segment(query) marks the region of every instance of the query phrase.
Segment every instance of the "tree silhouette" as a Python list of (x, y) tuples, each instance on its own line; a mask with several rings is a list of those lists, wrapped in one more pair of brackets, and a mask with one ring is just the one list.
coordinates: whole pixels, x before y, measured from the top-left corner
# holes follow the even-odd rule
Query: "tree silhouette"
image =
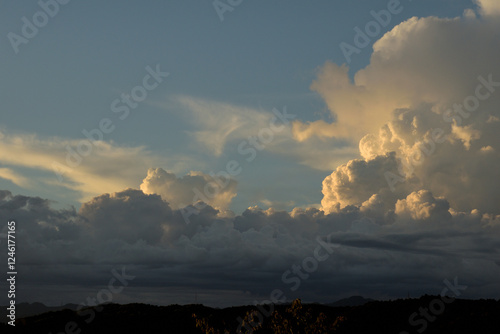
[(313, 317), (310, 308), (306, 310), (303, 306), (300, 299), (296, 299), (283, 315), (276, 311), (273, 313), (272, 326), (274, 333), (279, 334), (321, 334), (334, 332), (345, 319), (345, 317), (341, 316), (337, 317), (335, 321), (332, 323), (328, 320), (325, 314), (321, 312), (313, 321)]
[(228, 330), (224, 329), (217, 329), (208, 323), (210, 319), (204, 318), (198, 318), (196, 314), (191, 315), (195, 320), (196, 324), (196, 328), (199, 328), (203, 333), (208, 334), (227, 334), (231, 333)]

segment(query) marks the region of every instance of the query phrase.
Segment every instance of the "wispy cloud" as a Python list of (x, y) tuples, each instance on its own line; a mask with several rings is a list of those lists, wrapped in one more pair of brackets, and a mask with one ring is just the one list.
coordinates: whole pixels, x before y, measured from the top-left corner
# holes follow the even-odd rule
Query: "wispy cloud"
[(13, 170), (9, 168), (0, 168), (0, 178), (2, 178), (8, 180), (21, 187), (25, 188), (29, 187), (29, 180), (26, 178), (22, 176)]
[(147, 173), (148, 168), (155, 166), (168, 166), (185, 168), (189, 159), (185, 157), (176, 157), (176, 163), (172, 161), (174, 157), (168, 158), (154, 155), (143, 146), (135, 147), (120, 146), (112, 142), (99, 141), (90, 155), (84, 157), (79, 165), (71, 168), (68, 159), (73, 159), (67, 147), (76, 148), (82, 140), (60, 138), (60, 137), (41, 138), (33, 134), (26, 134), (4, 133), (4, 137), (0, 143), (0, 159), (5, 166), (20, 167), (42, 172), (42, 174), (13, 172), (11, 168), (0, 168), (0, 177), (10, 180), (20, 186), (27, 189), (34, 187), (37, 182), (56, 187), (61, 187), (75, 191), (79, 194), (78, 200), (82, 201), (105, 192), (122, 190), (131, 187), (137, 187)]
[(229, 141), (245, 139), (250, 136), (255, 136), (259, 130), (266, 127), (273, 115), (269, 112), (265, 112), (246, 107), (238, 106), (227, 103), (218, 102), (186, 96), (179, 96), (175, 99), (182, 106), (191, 113), (190, 119), (200, 129), (191, 132), (196, 141), (217, 156), (221, 155), (225, 146)]
[[(185, 96), (173, 98), (188, 112), (190, 121), (199, 129), (190, 132), (200, 147), (207, 150), (216, 156), (220, 156), (228, 144), (237, 144), (252, 137), (256, 137), (262, 129), (269, 127), (269, 122), (274, 116), (273, 111), (245, 107), (232, 104)], [(300, 164), (308, 166), (314, 169), (325, 170), (330, 170), (339, 164), (358, 156), (357, 144), (348, 143), (342, 140), (317, 138), (304, 143), (293, 136), (291, 124), (288, 124), (283, 130), (274, 133), (273, 140), (262, 149), (273, 153), (290, 158)], [(289, 107), (286, 112), (293, 114)], [(237, 150), (237, 145), (231, 148)], [(276, 108), (281, 110), (281, 106)]]

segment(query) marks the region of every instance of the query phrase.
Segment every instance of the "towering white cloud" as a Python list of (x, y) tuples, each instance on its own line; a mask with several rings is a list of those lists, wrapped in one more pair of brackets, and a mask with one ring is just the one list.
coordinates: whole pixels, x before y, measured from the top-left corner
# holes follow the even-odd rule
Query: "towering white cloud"
[[(438, 112), (443, 112), (442, 108), (460, 102), (474, 91), (478, 75), (485, 76), (498, 71), (494, 65), (499, 53), (495, 35), (500, 25), (500, 20), (485, 20), (481, 17), (471, 19), (466, 17), (450, 19), (442, 19), (434, 17), (420, 18), (414, 17), (396, 26), (373, 45), (374, 51), (369, 65), (355, 74), (352, 82), (347, 74), (348, 68), (328, 62), (319, 70), (318, 77), (310, 87), (323, 97), (335, 120), (331, 125), (321, 121), (305, 124), (298, 121), (294, 122), (294, 134), (297, 140), (303, 141), (313, 136), (328, 137), (346, 137), (356, 141), (369, 132), (374, 133), (390, 119), (392, 111), (398, 108), (417, 107), (422, 103), (434, 104)], [(487, 14), (493, 13), (499, 3), (492, 1), (480, 1)]]
[(475, 0), (475, 1), (478, 5), (480, 8), (481, 15), (488, 18), (498, 18), (500, 15), (500, 4), (498, 1), (494, 0)]
[[(483, 212), (500, 214), (500, 194), (492, 181), (500, 178), (500, 169), (492, 167), (500, 163), (498, 134), (500, 130), (500, 69), (497, 65), (500, 54), (500, 46), (495, 36), (500, 26), (500, 20), (491, 19), (497, 13), (498, 3), (491, 1), (478, 1), (480, 8), (478, 17), (469, 11), (462, 18), (442, 19), (434, 17), (409, 19), (395, 27), (374, 44), (374, 51), (369, 65), (355, 74), (353, 83), (347, 78), (347, 68), (328, 63), (322, 68), (312, 88), (321, 94), (336, 119), (334, 123), (293, 124), (297, 140), (306, 141), (315, 136), (346, 137), (357, 143), (363, 160), (357, 159), (339, 167), (323, 183), (323, 209), (327, 212), (351, 205), (368, 205), (371, 198), (393, 206), (397, 200), (408, 201), (407, 196), (427, 190), (437, 197), (444, 197), (453, 209), (468, 212), (477, 209)], [(391, 151), (396, 153), (391, 162), (387, 159)]]
[(140, 188), (145, 194), (156, 194), (161, 195), (162, 199), (170, 204), (171, 207), (176, 208), (183, 207), (194, 204), (200, 200), (218, 209), (227, 210), (231, 202), (232, 198), (236, 196), (236, 188), (237, 182), (227, 173), (225, 175), (208, 175), (201, 172), (197, 172), (193, 171), (178, 179), (175, 174), (167, 172), (160, 167), (155, 169), (149, 169), (147, 176), (143, 181)]
[(401, 219), (410, 218), (417, 221), (421, 220), (425, 221), (434, 218), (438, 223), (451, 218), (451, 214), (449, 212), (449, 203), (444, 199), (435, 199), (432, 193), (426, 190), (422, 190), (420, 191), (411, 193), (404, 199), (398, 200), (395, 206), (395, 212)]
[(383, 195), (386, 209), (390, 209), (394, 204), (397, 198), (397, 194), (392, 193), (385, 177), (385, 172), (391, 172), (398, 175), (398, 162), (395, 155), (391, 153), (384, 156), (380, 155), (371, 160), (366, 160), (358, 159), (349, 161), (347, 164), (339, 166), (333, 173), (324, 179), (322, 192), (324, 196), (321, 203), (324, 211), (328, 213), (337, 211), (349, 205), (356, 206), (360, 206), (374, 195)]

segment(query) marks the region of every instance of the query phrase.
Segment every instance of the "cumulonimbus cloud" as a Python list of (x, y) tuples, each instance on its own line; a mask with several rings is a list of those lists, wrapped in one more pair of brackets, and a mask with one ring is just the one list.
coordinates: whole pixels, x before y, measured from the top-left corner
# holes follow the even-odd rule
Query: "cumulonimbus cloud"
[[(500, 56), (500, 47), (495, 37), (500, 25), (496, 15), (497, 2), (477, 1), (481, 8), (478, 15), (467, 11), (463, 17), (444, 19), (434, 17), (409, 19), (395, 27), (374, 44), (374, 51), (369, 65), (356, 73), (352, 84), (347, 76), (347, 68), (328, 63), (324, 66), (312, 87), (322, 95), (337, 121), (331, 124), (293, 124), (298, 140), (309, 140), (309, 136), (345, 136), (358, 143), (362, 158), (338, 167), (323, 183), (323, 209), (328, 212), (352, 205), (359, 206), (374, 195), (384, 203), (394, 205), (396, 200), (403, 200), (412, 193), (429, 190), (437, 197), (445, 197), (453, 210), (469, 212), (475, 210), (495, 214), (499, 213), (500, 193), (492, 182), (500, 177), (499, 169), (491, 167), (500, 164), (498, 140), (500, 109), (500, 71), (497, 63)], [(380, 162), (388, 159), (394, 151), (394, 163), (383, 167)], [(316, 125), (332, 131), (314, 131)]]

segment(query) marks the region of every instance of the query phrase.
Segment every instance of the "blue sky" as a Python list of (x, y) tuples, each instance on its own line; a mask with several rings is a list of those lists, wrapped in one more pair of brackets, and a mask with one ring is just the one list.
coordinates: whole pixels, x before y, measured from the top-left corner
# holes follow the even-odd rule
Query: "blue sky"
[[(370, 11), (386, 9), (388, 1), (322, 1), (307, 6), (301, 1), (275, 2), (244, 1), (231, 12), (224, 12), (222, 22), (210, 1), (179, 1), (140, 3), (136, 1), (122, 1), (120, 5), (90, 1), (83, 3), (72, 1), (59, 10), (28, 44), (19, 44), (19, 54), (14, 53), (8, 38), (2, 39), (2, 68), (1, 93), (4, 110), (0, 128), (10, 134), (36, 135), (45, 139), (55, 136), (67, 139), (82, 139), (81, 131), (94, 129), (102, 118), (117, 119), (110, 109), (111, 102), (141, 82), (147, 66), (159, 66), (171, 75), (124, 121), (117, 124), (116, 130), (103, 139), (120, 145), (132, 147), (143, 146), (154, 155), (164, 158), (166, 163), (157, 166), (183, 175), (191, 170), (218, 172), (235, 154), (235, 146), (228, 145), (218, 158), (198, 146), (187, 132), (193, 130), (192, 115), (168, 102), (180, 95), (246, 107), (270, 113), (272, 109), (286, 106), (288, 111), (304, 122), (330, 118), (323, 100), (309, 88), (319, 66), (328, 60), (340, 64), (346, 62), (339, 46), (341, 42), (352, 43), (355, 26), (362, 26), (371, 20)], [(270, 156), (263, 152), (238, 178), (238, 196), (233, 200), (232, 209), (239, 213), (251, 204), (266, 207), (260, 199), (292, 203), (296, 206), (313, 205), (320, 202), (319, 185), (329, 170), (312, 168), (298, 164), (296, 160)], [(473, 7), (469, 1), (421, 1), (412, 3), (402, 2), (403, 11), (392, 18), (385, 30), (412, 16), (429, 16), (453, 17), (461, 14), (465, 8)], [(80, 194), (63, 187), (32, 183), (24, 188), (0, 178), (0, 187), (20, 193), (54, 198), (61, 205), (79, 205)], [(2, 31), (21, 34), (23, 16), (30, 18), (41, 8), (34, 2), (6, 2), (0, 26)], [(367, 65), (371, 52), (371, 45), (351, 57), (350, 74)], [(20, 173), (31, 179), (42, 178), (41, 171), (18, 166)], [(287, 200), (283, 199), (281, 192), (277, 193), (273, 184), (287, 185)], [(142, 179), (127, 179), (128, 186), (137, 187)], [(337, 159), (342, 163), (352, 156)], [(177, 163), (188, 158), (190, 163)], [(298, 180), (291, 185), (289, 179)]]
[[(2, 2), (0, 52), (0, 216), (18, 225), (18, 256), (25, 275), (19, 278), (19, 301), (40, 301), (50, 304), (81, 301), (103, 288), (113, 270), (124, 268), (136, 278), (114, 302), (192, 303), (190, 292), (196, 290), (202, 303), (219, 306), (242, 304), (267, 299), (272, 289), (282, 289), (289, 298), (326, 302), (353, 295), (384, 299), (441, 292), (443, 280), (457, 277), (468, 286), (467, 298), (498, 297), (500, 216), (499, 168), (500, 44), (498, 40), (500, 4), (495, 0), (246, 1), (219, 15), (212, 1), (70, 1), (49, 18), (35, 0)], [(292, 284), (297, 264), (309, 273), (296, 290)], [(332, 256), (323, 262), (313, 258), (320, 246)], [(348, 44), (359, 49), (347, 58), (340, 46)], [(373, 13), (386, 13), (387, 24), (378, 24)], [(46, 18), (36, 33), (27, 26)], [(369, 42), (360, 46), (358, 28)], [(0, 236), (5, 236), (8, 227), (2, 226)], [(316, 260), (317, 268), (306, 267)]]

